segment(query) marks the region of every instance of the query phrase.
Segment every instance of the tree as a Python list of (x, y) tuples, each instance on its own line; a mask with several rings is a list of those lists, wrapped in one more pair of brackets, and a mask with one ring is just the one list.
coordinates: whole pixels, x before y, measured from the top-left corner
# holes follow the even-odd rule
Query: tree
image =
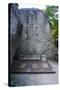
[(45, 10), (44, 8), (44, 11), (48, 16), (51, 28), (52, 34), (52, 39), (55, 46), (58, 47), (58, 6), (47, 6)]

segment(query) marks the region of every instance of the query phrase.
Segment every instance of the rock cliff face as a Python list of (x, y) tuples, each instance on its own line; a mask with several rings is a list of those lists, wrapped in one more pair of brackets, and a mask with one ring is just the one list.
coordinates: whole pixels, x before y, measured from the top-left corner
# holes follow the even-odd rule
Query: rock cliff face
[(14, 55), (14, 57), (16, 56), (17, 58), (21, 56), (19, 55), (36, 55), (47, 54), (45, 55), (50, 56), (51, 54), (51, 33), (49, 24), (48, 20), (48, 16), (42, 11), (40, 9), (34, 8), (28, 8), (18, 9), (17, 5), (12, 4), (11, 6), (11, 10), (10, 14), (11, 12), (10, 20), (11, 18), (10, 22), (11, 21), (10, 25), (11, 37), (11, 45), (12, 43), (11, 48), (12, 49), (11, 52), (13, 51), (13, 53), (12, 58)]

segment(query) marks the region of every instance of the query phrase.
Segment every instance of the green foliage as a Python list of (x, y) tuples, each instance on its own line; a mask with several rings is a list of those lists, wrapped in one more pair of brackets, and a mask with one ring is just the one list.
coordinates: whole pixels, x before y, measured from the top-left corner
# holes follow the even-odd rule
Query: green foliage
[(49, 21), (51, 25), (50, 25), (52, 33), (52, 39), (56, 47), (57, 47), (56, 44), (57, 46), (56, 42), (58, 42), (55, 40), (58, 40), (58, 6), (47, 6), (45, 10), (44, 11), (48, 16), (49, 17)]

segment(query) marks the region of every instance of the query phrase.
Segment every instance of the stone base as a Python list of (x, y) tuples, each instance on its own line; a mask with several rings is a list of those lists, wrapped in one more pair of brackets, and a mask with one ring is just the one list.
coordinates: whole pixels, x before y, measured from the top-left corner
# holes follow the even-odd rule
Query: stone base
[(40, 58), (41, 60), (40, 55), (21, 55), (19, 59), (28, 60), (36, 60), (36, 59), (40, 60)]

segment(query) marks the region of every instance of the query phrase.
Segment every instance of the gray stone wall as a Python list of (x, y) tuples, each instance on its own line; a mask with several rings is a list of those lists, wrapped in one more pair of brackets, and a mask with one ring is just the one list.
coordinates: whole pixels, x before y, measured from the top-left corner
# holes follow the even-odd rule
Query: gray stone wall
[[(18, 29), (17, 27), (18, 23), (18, 21), (13, 9), (12, 4), (10, 4), (9, 8), (10, 6), (9, 10), (10, 8), (10, 13), (9, 11), (10, 17), (9, 16), (10, 20), (10, 64), (12, 64), (13, 58), (13, 57), (15, 54), (16, 50), (18, 46), (18, 39), (19, 41), (17, 33)], [(15, 6), (16, 6), (16, 5), (15, 4)]]
[[(11, 48), (11, 56), (12, 58), (17, 55), (19, 57), (22, 55), (28, 55), (26, 56), (31, 55), (37, 55), (37, 56), (42, 54), (46, 54), (47, 56), (51, 56), (51, 49), (52, 51), (51, 44), (51, 34), (50, 27), (48, 19), (48, 17), (44, 12), (39, 9), (35, 8), (28, 8), (18, 9), (18, 7), (16, 5), (12, 4), (11, 11), (11, 23), (10, 25), (11, 29), (10, 27), (11, 35), (11, 45), (12, 43)], [(22, 29), (21, 27), (22, 25)]]
[(20, 16), (21, 23), (23, 24), (22, 34), (20, 39), (19, 54), (26, 54), (31, 55), (29, 54), (33, 55), (38, 54), (36, 55), (40, 54), (38, 55), (43, 54), (49, 55), (47, 54), (51, 52), (51, 33), (49, 24), (47, 15), (43, 13), (44, 12), (38, 9), (34, 8), (29, 9), (25, 8), (24, 9), (20, 9), (20, 14), (21, 18)]

